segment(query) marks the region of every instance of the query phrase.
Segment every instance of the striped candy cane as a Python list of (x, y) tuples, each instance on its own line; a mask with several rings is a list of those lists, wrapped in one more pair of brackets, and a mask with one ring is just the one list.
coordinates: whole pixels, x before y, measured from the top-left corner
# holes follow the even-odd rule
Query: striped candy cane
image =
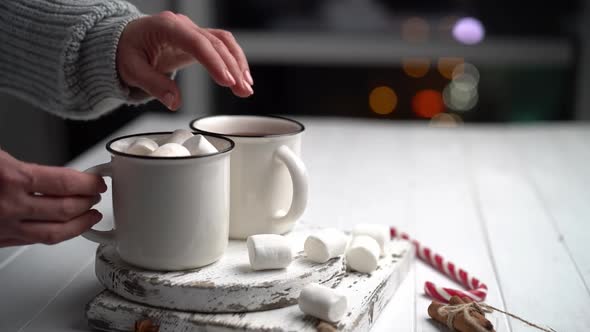
[(463, 291), (450, 288), (440, 287), (429, 281), (425, 282), (424, 290), (427, 295), (436, 300), (442, 302), (447, 303), (452, 296), (468, 297), (477, 302), (485, 301), (487, 293), (487, 286), (461, 268), (456, 267), (454, 263), (445, 260), (442, 256), (433, 252), (430, 248), (423, 246), (417, 241), (409, 238), (408, 234), (398, 232), (395, 227), (390, 227), (390, 234), (392, 239), (398, 237), (412, 242), (414, 245), (419, 258), (442, 273), (466, 287), (468, 291)]

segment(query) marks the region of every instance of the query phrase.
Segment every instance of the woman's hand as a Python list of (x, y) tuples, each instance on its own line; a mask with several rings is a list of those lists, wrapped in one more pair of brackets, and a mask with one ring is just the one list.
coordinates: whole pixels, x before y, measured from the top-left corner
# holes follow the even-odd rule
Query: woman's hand
[(198, 61), (205, 67), (211, 76), (219, 85), (230, 87), (234, 94), (241, 97), (247, 97), (253, 94), (252, 86), (253, 82), (245, 55), (231, 33), (221, 30), (200, 28), (186, 16), (166, 11), (157, 15), (144, 17), (131, 22), (126, 26), (120, 38), (117, 51), (117, 67), (121, 80), (130, 87), (138, 88), (157, 98), (171, 110), (176, 110), (181, 104), (180, 92), (176, 83), (166, 74)]
[(102, 214), (90, 208), (100, 201), (100, 193), (106, 192), (106, 185), (102, 178), (95, 175), (84, 173), (61, 167), (51, 167), (25, 163), (17, 160), (0, 149), (0, 247), (38, 243), (53, 244), (75, 237), (87, 230), (101, 220)]

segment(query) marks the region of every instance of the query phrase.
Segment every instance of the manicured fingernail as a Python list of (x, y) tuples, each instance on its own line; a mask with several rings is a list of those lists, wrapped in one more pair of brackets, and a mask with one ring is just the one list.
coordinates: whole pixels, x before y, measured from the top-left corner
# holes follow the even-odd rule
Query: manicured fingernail
[(248, 91), (250, 96), (251, 95), (254, 93), (254, 92), (252, 88), (248, 83), (249, 82), (243, 81), (243, 84)]
[(253, 79), (249, 70), (246, 70), (244, 73), (246, 80), (250, 85), (254, 85), (254, 83)]
[(236, 83), (236, 81), (229, 71), (226, 69), (224, 72), (225, 75), (227, 80), (228, 80), (231, 86), (234, 86)]
[(101, 200), (101, 196), (99, 195), (97, 195), (94, 197), (93, 204), (94, 205), (100, 202)]
[(173, 108), (174, 99), (174, 95), (171, 92), (167, 92), (163, 99), (163, 103), (171, 110), (175, 110)]

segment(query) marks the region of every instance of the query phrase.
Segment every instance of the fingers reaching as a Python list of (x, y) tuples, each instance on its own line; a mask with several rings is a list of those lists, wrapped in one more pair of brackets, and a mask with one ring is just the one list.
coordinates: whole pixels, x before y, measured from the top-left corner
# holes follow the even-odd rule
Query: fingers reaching
[(196, 58), (208, 71), (213, 79), (220, 85), (229, 87), (236, 84), (235, 78), (231, 75), (222, 58), (205, 36), (189, 26), (175, 14), (169, 12), (165, 12), (157, 16), (161, 19), (158, 22), (162, 33), (168, 42), (190, 54)]
[(237, 62), (244, 77), (244, 78), (249, 85), (254, 85), (254, 82), (250, 72), (248, 62), (246, 57), (242, 49), (239, 45), (231, 32), (223, 30), (217, 29), (205, 29), (211, 34), (216, 37), (224, 43), (227, 48), (231, 53)]
[(180, 91), (175, 81), (171, 79), (166, 75), (157, 71), (147, 62), (139, 57), (133, 57), (129, 65), (129, 72), (128, 76), (129, 84), (138, 87), (159, 100), (171, 110), (176, 110), (180, 107), (181, 103)]
[[(243, 69), (245, 57), (242, 59), (238, 59), (234, 54), (229, 48), (230, 45), (225, 40), (229, 40), (229, 36), (224, 36), (224, 40), (217, 37), (222, 35), (223, 33), (219, 32), (215, 34), (211, 33), (208, 29), (201, 29), (185, 15), (179, 14), (178, 19), (192, 31), (205, 36), (211, 45), (222, 59), (227, 69), (235, 80), (235, 84), (230, 86), (235, 94), (241, 97), (246, 97), (252, 95), (253, 91), (251, 85), (245, 75), (245, 70)], [(232, 48), (238, 47), (237, 43), (233, 42)], [(247, 68), (247, 61), (246, 63), (246, 70)]]
[(197, 61), (207, 70), (214, 81), (221, 86), (230, 87), (235, 95), (242, 97), (247, 97), (253, 94), (253, 81), (244, 52), (230, 33), (222, 30), (200, 28), (186, 16), (167, 11), (156, 15), (138, 19), (127, 24), (119, 40), (117, 51), (117, 68), (122, 81), (130, 86), (139, 88), (156, 97), (170, 109), (175, 110), (180, 106), (181, 101), (179, 89), (174, 82), (167, 77), (168, 73)]
[[(230, 87), (235, 94), (241, 97), (246, 97), (253, 94), (253, 90), (250, 83), (251, 79), (245, 76), (250, 76), (245, 56), (235, 41), (232, 44), (229, 34), (219, 30), (214, 34), (205, 29), (199, 27), (187, 17), (181, 14), (174, 14), (169, 12), (165, 12), (159, 15), (163, 21), (162, 25), (173, 45), (190, 54), (205, 67), (215, 81), (222, 86)], [(235, 54), (241, 53), (240, 58), (236, 58)], [(247, 69), (248, 74), (244, 73)]]
[(253, 94), (253, 90), (250, 84), (245, 80), (244, 74), (234, 56), (223, 42), (212, 34), (205, 30), (202, 30), (203, 35), (205, 35), (224, 60), (224, 61), (230, 72), (234, 78), (238, 78), (236, 84), (233, 86), (231, 88), (234, 94), (241, 97), (247, 97)]

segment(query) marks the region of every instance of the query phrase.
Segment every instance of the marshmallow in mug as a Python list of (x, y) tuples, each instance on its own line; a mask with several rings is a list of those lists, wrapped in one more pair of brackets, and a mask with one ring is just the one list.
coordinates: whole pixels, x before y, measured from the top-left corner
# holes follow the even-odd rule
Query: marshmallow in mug
[(159, 157), (183, 157), (191, 155), (189, 151), (183, 146), (179, 144), (175, 143), (166, 143), (158, 148), (150, 154), (150, 156)]
[(380, 256), (385, 256), (385, 245), (389, 242), (390, 238), (390, 231), (388, 226), (379, 224), (358, 224), (353, 228), (352, 233), (353, 237), (359, 235), (366, 235), (372, 237), (378, 244), (380, 248)]
[(334, 323), (340, 320), (342, 316), (346, 313), (348, 305), (346, 296), (334, 289), (316, 283), (312, 283), (305, 286), (301, 292), (298, 300), (298, 304), (301, 311), (307, 314), (320, 319)]
[(253, 270), (258, 270), (279, 269), (286, 268), (291, 262), (293, 258), (292, 250), (287, 240), (284, 236), (273, 234), (256, 234), (248, 237), (246, 242), (247, 246), (250, 264)]
[(304, 244), (304, 250), (309, 260), (319, 263), (325, 263), (330, 259), (338, 256), (344, 254), (349, 237), (339, 230), (335, 229), (323, 229), (307, 237)]
[(371, 273), (377, 268), (380, 252), (379, 244), (372, 237), (365, 235), (358, 235), (353, 237), (349, 247), (346, 251), (346, 261), (349, 268), (355, 271), (366, 273)]
[(204, 136), (199, 134), (200, 135), (195, 135), (184, 142), (183, 146), (187, 148), (192, 155), (201, 155), (210, 154), (218, 152), (218, 151)]
[(191, 131), (184, 129), (176, 129), (164, 142), (164, 144), (170, 143), (174, 143), (182, 145), (183, 144), (189, 139), (194, 136)]
[(154, 141), (148, 138), (140, 137), (128, 146), (125, 150), (126, 153), (137, 155), (149, 155), (158, 148), (158, 144)]

